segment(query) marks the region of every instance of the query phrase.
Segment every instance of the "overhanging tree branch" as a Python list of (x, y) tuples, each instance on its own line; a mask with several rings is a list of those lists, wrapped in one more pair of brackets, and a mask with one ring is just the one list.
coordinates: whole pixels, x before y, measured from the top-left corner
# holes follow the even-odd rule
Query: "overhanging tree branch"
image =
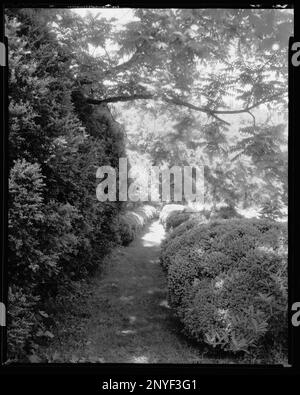
[(192, 109), (193, 110), (204, 113), (210, 116), (227, 125), (231, 124), (220, 118), (219, 118), (217, 114), (230, 115), (246, 113), (250, 113), (251, 110), (257, 107), (262, 104), (273, 101), (283, 95), (286, 92), (280, 92), (262, 100), (255, 103), (242, 109), (236, 110), (214, 110), (204, 107), (200, 107), (175, 97), (171, 97), (166, 95), (157, 95), (148, 93), (140, 94), (126, 95), (110, 97), (103, 99), (97, 99), (89, 97), (86, 97), (87, 103), (97, 105), (120, 102), (124, 102), (138, 100), (161, 100), (168, 103)]
[(192, 109), (196, 111), (206, 113), (206, 114), (215, 118), (219, 121), (228, 125), (230, 125), (228, 122), (223, 120), (213, 113), (215, 112), (208, 109), (196, 106), (190, 103), (181, 100), (176, 98), (172, 98), (164, 96), (157, 96), (153, 94), (136, 94), (128, 96), (118, 96), (102, 99), (86, 98), (87, 103), (97, 105), (105, 104), (109, 103), (124, 102), (138, 100), (160, 100), (174, 105), (178, 105)]
[(265, 98), (251, 105), (239, 110), (214, 110), (212, 111), (216, 114), (238, 114), (248, 112), (257, 107), (263, 104), (274, 101), (276, 99), (283, 96), (286, 92), (282, 92), (282, 91), (275, 94)]
[(110, 103), (121, 102), (131, 101), (143, 99), (144, 100), (151, 99), (153, 100), (158, 99), (152, 94), (132, 94), (134, 95), (126, 96), (116, 96), (103, 99), (95, 99), (90, 97), (86, 97), (87, 103), (97, 105)]

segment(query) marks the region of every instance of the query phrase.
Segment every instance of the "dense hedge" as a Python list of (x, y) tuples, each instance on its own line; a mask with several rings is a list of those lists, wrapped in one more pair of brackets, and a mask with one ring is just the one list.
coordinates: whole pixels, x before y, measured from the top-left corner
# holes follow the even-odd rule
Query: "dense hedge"
[(123, 205), (118, 202), (98, 202), (96, 198), (96, 169), (103, 164), (117, 167), (119, 157), (125, 156), (123, 130), (114, 120), (106, 106), (100, 108), (87, 104), (71, 70), (72, 54), (58, 42), (50, 30), (51, 16), (44, 9), (7, 9), (6, 34), (10, 43), (9, 60), (9, 221), (8, 269), (9, 291), (8, 326), (8, 349), (10, 358), (19, 358), (23, 355), (32, 353), (35, 345), (32, 339), (52, 337), (47, 328), (47, 303), (72, 281), (81, 279), (95, 271), (101, 265), (101, 260), (120, 239), (118, 220)]
[(287, 233), (285, 225), (266, 220), (231, 219), (214, 221), (208, 224), (196, 224), (188, 221), (178, 227), (164, 243), (161, 256), (161, 261), (168, 274), (169, 302), (184, 325), (186, 332), (191, 336), (212, 346), (235, 352), (257, 350), (257, 347), (281, 345), (287, 337), (286, 331), (287, 281)]
[(158, 216), (158, 209), (153, 206), (149, 205), (145, 205), (138, 208), (134, 211), (128, 211), (121, 215), (119, 221), (119, 232), (122, 245), (128, 245), (132, 241), (133, 241), (136, 236), (142, 229), (145, 224), (150, 220)]

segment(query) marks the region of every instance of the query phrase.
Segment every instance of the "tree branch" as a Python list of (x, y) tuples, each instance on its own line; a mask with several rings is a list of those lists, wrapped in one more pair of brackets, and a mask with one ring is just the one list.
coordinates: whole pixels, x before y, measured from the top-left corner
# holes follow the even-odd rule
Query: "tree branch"
[(205, 113), (208, 115), (213, 117), (219, 121), (228, 125), (230, 125), (228, 122), (220, 118), (216, 115), (215, 111), (203, 107), (199, 107), (187, 102), (180, 100), (182, 99), (177, 98), (173, 98), (163, 97), (162, 100), (169, 103), (185, 107), (189, 108), (196, 111)]
[(127, 96), (119, 96), (111, 97), (103, 99), (96, 99), (89, 97), (86, 98), (87, 103), (97, 105), (105, 104), (109, 103), (122, 102), (138, 100), (142, 99), (145, 100), (150, 99), (155, 100), (155, 99), (154, 95), (150, 94), (133, 94), (135, 95)]
[(193, 105), (193, 104), (186, 102), (176, 98), (170, 98), (166, 96), (158, 96), (151, 94), (135, 94), (128, 96), (119, 96), (111, 97), (103, 99), (86, 98), (87, 103), (97, 105), (105, 104), (109, 103), (124, 102), (138, 100), (161, 100), (168, 103), (185, 107), (192, 109), (196, 111), (205, 113), (208, 115), (213, 117), (219, 121), (227, 125), (231, 125), (227, 122), (220, 118), (211, 110)]
[(161, 100), (168, 103), (192, 109), (193, 110), (204, 113), (210, 116), (227, 125), (231, 125), (228, 122), (218, 117), (217, 114), (224, 114), (224, 115), (248, 113), (253, 117), (253, 116), (250, 112), (253, 108), (257, 107), (262, 104), (272, 101), (277, 98), (283, 94), (281, 91), (280, 93), (264, 99), (250, 106), (237, 110), (212, 110), (205, 107), (200, 107), (190, 103), (184, 101), (178, 98), (174, 97), (169, 97), (166, 95), (159, 96), (154, 94), (147, 93), (109, 97), (104, 99), (97, 99), (89, 97), (86, 97), (87, 103), (97, 105), (110, 103), (123, 102), (138, 100)]
[(212, 111), (216, 114), (238, 114), (248, 112), (253, 109), (264, 103), (270, 102), (279, 97), (284, 95), (285, 92), (278, 92), (278, 93), (264, 99), (242, 109), (238, 110), (214, 110)]
[(251, 111), (247, 110), (249, 111), (247, 111), (252, 118), (253, 120), (253, 128), (255, 131), (256, 125), (256, 119), (254, 115), (253, 115)]

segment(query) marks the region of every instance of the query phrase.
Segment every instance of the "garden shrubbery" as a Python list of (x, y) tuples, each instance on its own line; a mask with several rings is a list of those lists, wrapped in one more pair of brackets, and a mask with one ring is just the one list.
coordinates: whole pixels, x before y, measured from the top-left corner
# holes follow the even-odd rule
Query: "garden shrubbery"
[(177, 214), (181, 213), (185, 210), (186, 206), (178, 204), (166, 204), (162, 209), (159, 216), (159, 221), (165, 228), (167, 219), (171, 214)]
[(22, 288), (15, 285), (9, 287), (8, 300), (9, 311), (7, 324), (9, 329), (7, 332), (7, 340), (9, 348), (9, 355), (16, 359), (20, 359), (24, 358), (24, 353), (28, 352), (34, 337), (38, 332), (40, 322), (42, 318), (38, 313), (38, 304), (40, 299), (39, 296), (35, 296), (30, 294), (31, 287)]
[[(137, 207), (134, 202), (131, 211), (124, 212), (124, 203), (114, 201), (98, 202), (96, 196), (96, 171), (99, 166), (118, 168), (119, 158), (126, 157), (124, 129), (114, 119), (107, 104), (122, 98), (122, 93), (132, 91), (136, 67), (121, 75), (114, 87), (109, 84), (111, 65), (115, 72), (120, 72), (117, 59), (96, 58), (86, 50), (88, 42), (105, 40), (115, 29), (103, 20), (86, 23), (65, 11), (59, 13), (40, 8), (8, 8), (5, 13), (7, 38), (9, 42), (9, 105), (8, 162), (9, 184), (8, 219), (8, 354), (10, 359), (20, 359), (32, 354), (38, 345), (37, 338), (53, 338), (47, 327), (62, 293), (78, 298), (72, 287), (96, 271), (115, 244), (128, 245), (147, 222), (157, 215), (157, 209), (149, 205)], [(281, 217), (282, 199), (286, 200), (286, 152), (281, 152), (283, 126), (261, 128), (263, 139), (255, 136), (245, 155), (251, 160), (244, 169), (239, 158), (236, 166), (223, 169), (222, 139), (215, 140), (215, 126), (204, 128), (203, 158), (217, 164), (211, 172), (206, 165), (207, 192), (213, 202), (243, 202), (245, 209), (265, 190), (266, 196), (260, 220), (244, 220), (231, 205), (212, 211), (194, 212), (184, 205), (170, 204), (164, 206), (159, 217), (161, 223), (169, 233), (162, 245), (161, 262), (168, 274), (169, 300), (188, 333), (194, 338), (225, 350), (249, 352), (257, 346), (281, 344), (286, 327), (287, 280), (286, 269), (287, 239), (285, 226), (274, 221)], [(143, 171), (153, 164), (170, 164), (178, 159), (183, 163), (197, 160), (192, 141), (181, 141), (179, 150), (176, 141), (182, 127), (194, 127), (189, 117), (172, 126), (162, 118), (164, 127), (177, 129), (174, 140), (164, 133), (166, 139), (161, 147), (160, 126), (155, 133), (146, 128), (126, 139), (133, 150), (132, 159), (137, 166), (135, 173), (140, 173), (140, 186), (144, 184)], [(136, 36), (131, 24), (127, 24), (127, 35), (112, 34), (117, 43), (121, 38), (120, 60), (129, 47), (134, 47), (131, 35)], [(143, 25), (157, 23), (142, 12), (140, 16)], [(259, 169), (262, 175), (257, 184), (253, 179)], [(127, 108), (119, 107), (114, 113), (125, 114)], [(269, 179), (265, 188), (258, 186), (265, 177)], [(271, 199), (274, 188), (282, 198)], [(268, 173), (265, 164), (276, 163)], [(190, 87), (187, 80), (180, 89)], [(143, 64), (146, 59), (143, 55), (140, 60)]]
[(76, 225), (82, 218), (77, 208), (67, 203), (58, 203), (52, 200), (46, 202), (44, 196), (45, 183), (39, 164), (31, 164), (24, 160), (17, 160), (10, 172), (9, 193), (9, 221), (8, 226), (9, 232), (8, 236), (9, 266), (9, 277), (14, 284), (20, 286), (33, 287), (44, 294), (53, 292), (53, 287), (57, 288), (63, 273), (69, 273), (72, 261), (80, 248), (83, 241), (75, 231)]
[(158, 210), (153, 206), (149, 205), (145, 205), (138, 208), (134, 211), (128, 211), (121, 215), (119, 221), (119, 232), (122, 245), (128, 245), (132, 241), (133, 241), (137, 234), (141, 231), (145, 224), (158, 215)]
[(189, 220), (194, 220), (194, 222), (199, 223), (207, 222), (207, 221), (209, 217), (205, 211), (198, 212), (188, 211), (186, 210), (182, 212), (171, 212), (168, 216), (165, 222), (165, 228), (168, 232), (175, 229), (176, 228), (180, 225)]
[(169, 204), (165, 205), (161, 211), (159, 218), (160, 218), (160, 222), (168, 232), (174, 229), (183, 223), (193, 218), (195, 218), (197, 222), (204, 222), (209, 219), (210, 215), (210, 211), (206, 210), (197, 211), (187, 206), (175, 204)]
[(191, 336), (214, 347), (233, 352), (242, 351), (247, 352), (256, 351), (261, 347), (275, 347), (283, 344), (287, 336), (286, 308), (287, 304), (287, 232), (286, 225), (267, 220), (230, 219), (213, 221), (207, 225), (188, 221), (177, 227), (163, 244), (161, 261), (168, 274), (169, 302), (184, 325), (185, 331)]
[(107, 108), (98, 109), (87, 103), (71, 71), (72, 54), (56, 40), (49, 27), (51, 23), (47, 10), (35, 9), (11, 9), (7, 11), (6, 33), (10, 43), (9, 62), (9, 153), (8, 250), (8, 279), (9, 293), (8, 316), (8, 354), (11, 359), (19, 359), (31, 353), (40, 338), (37, 334), (47, 333), (47, 321), (43, 330), (46, 311), (42, 317), (40, 312), (46, 310), (49, 299), (54, 300), (64, 288), (68, 288), (71, 282), (80, 280), (92, 273), (101, 265), (102, 259), (120, 239), (118, 221), (123, 204), (119, 202), (98, 202), (96, 198), (96, 169), (103, 165), (118, 166), (119, 157), (125, 156), (123, 132), (121, 127), (112, 117)]
[(191, 217), (191, 213), (187, 212), (180, 212), (174, 211), (169, 214), (165, 222), (165, 227), (166, 231), (170, 231), (170, 230), (175, 228), (181, 224), (186, 221)]
[(241, 217), (243, 216), (239, 214), (235, 208), (235, 207), (229, 205), (225, 205), (218, 208), (212, 212), (210, 218), (211, 220), (220, 219), (243, 218)]
[[(176, 248), (180, 249), (181, 248), (179, 239), (185, 232), (191, 229), (197, 225), (203, 224), (208, 222), (207, 213), (203, 211), (204, 212), (192, 213), (181, 213), (183, 214), (188, 214), (188, 216), (186, 219), (176, 226), (171, 227), (167, 230), (171, 231), (163, 241), (161, 248), (161, 258), (160, 256), (161, 263), (164, 269), (167, 269), (169, 264), (172, 253)], [(177, 223), (174, 221), (175, 225)]]

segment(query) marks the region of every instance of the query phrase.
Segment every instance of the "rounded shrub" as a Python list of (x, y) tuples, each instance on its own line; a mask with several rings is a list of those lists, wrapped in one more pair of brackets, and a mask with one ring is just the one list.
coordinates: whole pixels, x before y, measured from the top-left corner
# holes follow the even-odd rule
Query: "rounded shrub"
[(166, 219), (165, 223), (165, 227), (166, 231), (170, 231), (170, 230), (175, 228), (181, 224), (186, 221), (191, 217), (192, 213), (188, 212), (183, 212), (173, 211), (175, 212), (171, 212)]
[(193, 228), (202, 224), (207, 223), (206, 217), (201, 214), (197, 213), (190, 216), (188, 220), (185, 221), (172, 230), (172, 231), (162, 243), (161, 250), (160, 260), (162, 265), (164, 269), (168, 268), (170, 262), (170, 258), (173, 256), (174, 252), (180, 250), (181, 246), (180, 237), (187, 231)]
[(287, 274), (287, 232), (286, 225), (267, 220), (231, 219), (233, 220), (220, 220), (207, 224), (195, 224), (189, 228), (185, 225), (179, 234), (172, 236), (180, 226), (173, 232), (163, 246), (161, 260), (168, 274), (169, 302), (184, 325), (186, 333), (200, 341), (204, 341), (214, 347), (219, 347), (232, 352), (256, 350), (258, 346), (272, 346), (283, 343), (286, 338)]
[(162, 225), (165, 226), (168, 216), (172, 213), (177, 213), (177, 214), (182, 212), (185, 210), (185, 206), (184, 205), (176, 204), (166, 204), (162, 209), (159, 216), (159, 220)]
[(160, 214), (160, 221), (168, 232), (171, 230), (173, 230), (183, 223), (187, 221), (192, 218), (196, 218), (197, 222), (206, 222), (210, 216), (210, 212), (206, 210), (196, 211), (188, 206), (178, 205), (175, 204), (165, 205)]

